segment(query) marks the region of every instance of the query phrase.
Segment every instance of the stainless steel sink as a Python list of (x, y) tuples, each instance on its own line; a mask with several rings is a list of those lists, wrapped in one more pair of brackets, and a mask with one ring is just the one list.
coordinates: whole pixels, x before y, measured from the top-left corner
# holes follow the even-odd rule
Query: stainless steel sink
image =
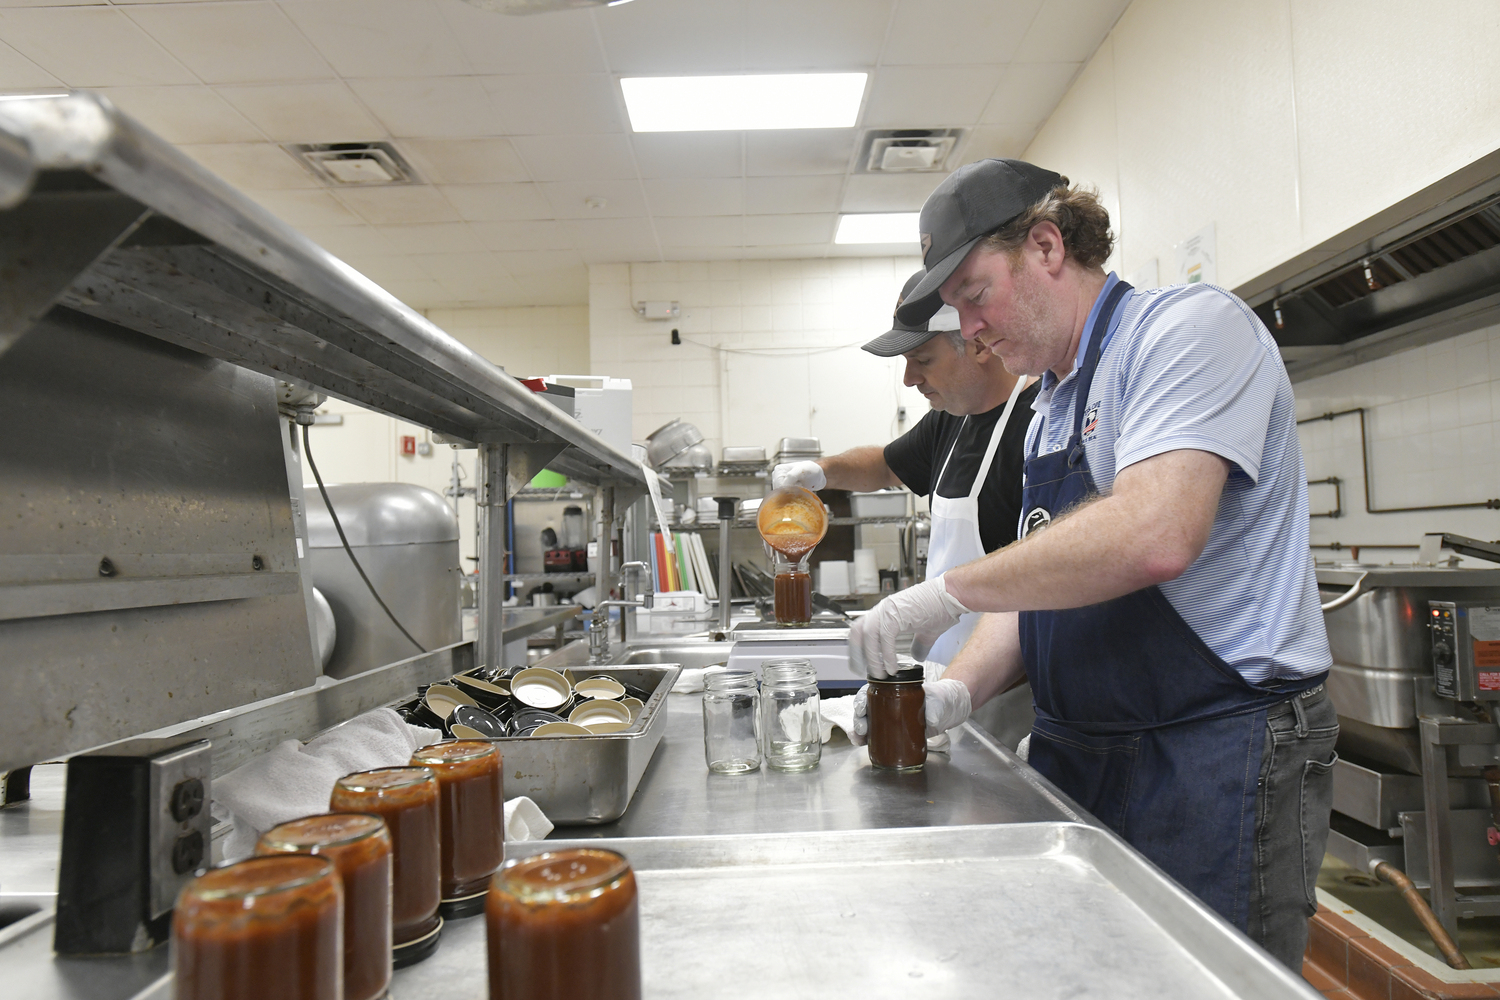
[(628, 646), (621, 650), (616, 650), (611, 659), (615, 664), (624, 665), (666, 663), (676, 663), (686, 668), (699, 668), (726, 662), (733, 644), (728, 642), (697, 642), (676, 644), (660, 644), (649, 646)]

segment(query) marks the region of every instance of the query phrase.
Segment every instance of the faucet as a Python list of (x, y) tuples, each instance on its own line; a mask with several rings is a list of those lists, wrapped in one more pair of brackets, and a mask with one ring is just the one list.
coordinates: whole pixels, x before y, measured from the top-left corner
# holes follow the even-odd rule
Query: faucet
[[(623, 610), (648, 606), (642, 595), (630, 600), (604, 600), (596, 603), (589, 630), (590, 665), (597, 665), (607, 661), (609, 654), (608, 609), (614, 607), (621, 608), (621, 645), (628, 643), (628, 625), (629, 615)], [(638, 574), (650, 570), (649, 564), (641, 561), (632, 561), (623, 564), (620, 568), (623, 590), (626, 571), (634, 571)]]

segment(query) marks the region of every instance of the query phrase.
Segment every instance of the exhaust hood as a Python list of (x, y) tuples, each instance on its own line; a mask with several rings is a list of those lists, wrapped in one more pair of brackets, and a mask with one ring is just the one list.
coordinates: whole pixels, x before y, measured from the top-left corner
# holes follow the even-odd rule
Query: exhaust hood
[(1280, 346), (1291, 379), (1299, 381), (1500, 322), (1500, 152), (1476, 162), (1236, 289), (1266, 324)]

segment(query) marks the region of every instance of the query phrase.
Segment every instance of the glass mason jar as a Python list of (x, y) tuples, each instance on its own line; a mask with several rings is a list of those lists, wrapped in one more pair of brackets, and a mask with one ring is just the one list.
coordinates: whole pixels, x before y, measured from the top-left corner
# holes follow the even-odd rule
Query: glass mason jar
[(761, 732), (763, 753), (766, 764), (773, 769), (784, 771), (803, 771), (818, 765), (821, 753), (820, 702), (815, 670), (805, 658), (766, 659), (761, 665)]
[(783, 625), (798, 625), (811, 623), (812, 615), (812, 583), (809, 568), (809, 554), (803, 554), (800, 559), (794, 560), (779, 552), (774, 552), (774, 614), (776, 622)]
[(705, 756), (710, 772), (730, 774), (748, 773), (759, 769), (761, 762), (759, 711), (760, 697), (754, 672), (747, 670), (725, 670), (706, 675), (702, 704)]
[[(483, 909), (483, 896), (491, 877), (504, 861), (503, 791), (500, 754), (494, 744), (478, 740), (456, 740), (436, 743), (415, 751), (410, 764), (429, 768), (438, 776), (439, 790), (443, 912), (450, 917), (475, 915)], [(453, 908), (452, 903), (468, 904)]]
[[(423, 767), (391, 767), (351, 773), (337, 780), (330, 798), (330, 811), (379, 815), (386, 824), (392, 847), (392, 904), (393, 946), (399, 951), (406, 949), (412, 961), (426, 949), (417, 943), (437, 933), (442, 923), (439, 918), (441, 857), (438, 783), (433, 771)], [(397, 964), (408, 964), (403, 955), (397, 955)]]
[(335, 865), (344, 889), (344, 1000), (374, 1000), (386, 994), (392, 974), (392, 878), (391, 839), (384, 822), (378, 815), (357, 813), (332, 813), (301, 818), (275, 827), (261, 836), (256, 848), (257, 855), (308, 854), (327, 858)]
[(925, 714), (924, 669), (919, 665), (898, 672), (890, 677), (868, 678), (867, 705), (868, 734), (867, 744), (871, 766), (882, 769), (915, 770), (924, 766), (927, 752)]
[(489, 1000), (641, 1000), (638, 889), (627, 859), (612, 851), (596, 849), (568, 849), (511, 861), (493, 879), (486, 903)]
[(254, 858), (207, 872), (185, 886), (179, 896), (172, 921), (172, 954), (175, 970), (175, 997), (179, 1000), (259, 1000), (270, 996), (287, 1000), (343, 1000), (343, 889), (333, 861), (304, 854)]

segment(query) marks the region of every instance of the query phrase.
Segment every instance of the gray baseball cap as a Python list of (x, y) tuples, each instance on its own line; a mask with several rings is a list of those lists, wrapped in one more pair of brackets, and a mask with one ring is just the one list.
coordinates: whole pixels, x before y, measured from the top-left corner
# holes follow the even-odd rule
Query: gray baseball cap
[(944, 179), (927, 199), (921, 212), (919, 229), (926, 274), (897, 307), (900, 321), (909, 325), (928, 320), (942, 305), (938, 291), (982, 237), (1022, 214), (1057, 186), (1068, 182), (1058, 173), (1015, 159), (988, 159), (965, 165)]
[[(880, 357), (891, 357), (903, 354), (920, 346), (941, 332), (959, 329), (958, 313), (950, 306), (943, 306), (935, 315), (913, 324), (904, 323), (898, 316), (893, 316), (892, 329), (862, 346), (863, 350)], [(920, 269), (910, 277), (905, 284), (897, 304), (897, 312), (926, 274)]]

